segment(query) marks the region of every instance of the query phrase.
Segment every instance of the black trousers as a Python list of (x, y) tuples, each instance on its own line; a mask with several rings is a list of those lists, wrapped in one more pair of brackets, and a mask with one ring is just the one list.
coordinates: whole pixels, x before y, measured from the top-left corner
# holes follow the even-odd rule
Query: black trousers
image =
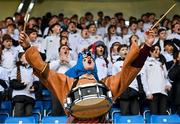
[(3, 101), (3, 92), (0, 91), (0, 104), (1, 106), (1, 102)]
[(167, 111), (167, 98), (169, 98), (165, 95), (160, 93), (155, 93), (157, 94), (153, 94), (153, 100), (149, 100), (149, 106), (151, 113), (152, 114), (156, 114), (161, 115), (168, 114)]
[(56, 96), (52, 95), (52, 114), (51, 112), (52, 116), (60, 116), (65, 115), (64, 109), (63, 108), (61, 104), (57, 98)]
[(23, 116), (31, 116), (32, 114), (32, 112), (34, 105), (35, 102), (33, 98), (26, 96), (16, 96), (13, 98), (14, 112), (14, 116), (18, 116), (16, 117)]
[(176, 105), (176, 110), (177, 114), (179, 114), (180, 116), (180, 105)]
[(135, 115), (139, 114), (140, 110), (139, 105), (138, 97), (132, 97), (126, 100), (119, 99), (121, 100), (119, 100), (120, 108), (122, 115)]

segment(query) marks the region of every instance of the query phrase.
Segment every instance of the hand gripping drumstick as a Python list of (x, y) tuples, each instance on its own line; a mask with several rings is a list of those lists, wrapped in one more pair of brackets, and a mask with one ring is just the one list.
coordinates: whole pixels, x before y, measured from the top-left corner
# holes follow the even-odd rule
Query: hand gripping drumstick
[(152, 26), (150, 30), (151, 30), (164, 18), (176, 5), (176, 3), (174, 3), (173, 6), (171, 6), (165, 14)]

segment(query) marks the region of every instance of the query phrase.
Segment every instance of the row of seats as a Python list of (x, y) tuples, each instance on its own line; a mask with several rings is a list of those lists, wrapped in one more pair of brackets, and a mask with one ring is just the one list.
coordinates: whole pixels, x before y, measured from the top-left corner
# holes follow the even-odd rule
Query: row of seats
[[(33, 109), (33, 115), (36, 116), (39, 121), (43, 118), (41, 117), (47, 116), (51, 111), (52, 103), (51, 105), (51, 100), (46, 100), (48, 101), (36, 101), (35, 105)], [(7, 117), (13, 116), (13, 110), (11, 101), (4, 101), (1, 103), (0, 110), (0, 114), (2, 117), (3, 115), (5, 119)], [(1, 118), (0, 123), (3, 123), (4, 120), (2, 119)]]
[[(40, 101), (36, 101), (35, 108), (34, 106), (33, 112), (33, 116), (31, 117), (12, 117), (12, 106), (11, 101), (3, 101), (1, 105), (0, 114), (0, 123), (5, 123), (3, 122), (10, 123), (13, 121), (13, 120), (18, 122), (19, 123), (30, 120), (35, 120), (31, 123), (37, 122), (36, 123), (40, 122), (44, 123), (48, 122), (49, 123), (62, 123), (66, 122), (67, 118), (66, 116), (58, 117), (53, 117), (49, 116), (49, 114), (51, 110), (52, 105), (51, 104), (50, 93), (48, 90), (44, 90), (43, 94), (44, 98), (44, 100)], [(120, 112), (120, 110), (115, 107), (113, 107), (110, 112), (110, 117), (108, 118), (112, 118), (112, 122), (115, 123), (171, 123), (169, 122), (176, 123), (180, 123), (180, 119), (178, 115), (152, 115), (151, 116), (150, 111), (145, 111), (143, 115), (144, 116), (139, 115), (131, 116), (122, 116)], [(52, 122), (49, 122), (50, 121)]]
[[(121, 123), (145, 123), (143, 118), (144, 117), (140, 115), (128, 116), (121, 116), (120, 114), (116, 113), (115, 115), (114, 113), (113, 122), (114, 124)], [(174, 114), (175, 115), (151, 115), (151, 121), (150, 123), (180, 123), (180, 117), (178, 115)], [(34, 124), (39, 122), (35, 121), (38, 120), (33, 116), (29, 116), (31, 117), (10, 117), (6, 118), (5, 123), (6, 124), (11, 124), (9, 123), (17, 124), (30, 123)], [(67, 117), (65, 116), (57, 116), (55, 117), (51, 116), (47, 116), (42, 118), (41, 124), (49, 124), (49, 123), (53, 124), (57, 124), (61, 123), (62, 124), (67, 122)]]
[[(11, 123), (16, 124), (21, 124), (25, 123), (36, 124), (38, 123), (36, 118), (35, 116), (32, 116), (28, 117), (10, 117), (6, 118), (5, 123), (6, 124), (13, 124)], [(47, 117), (43, 117), (41, 123), (42, 124), (65, 124), (67, 121), (67, 117), (65, 116), (51, 117), (53, 116), (45, 116)]]
[(122, 116), (119, 112), (115, 112), (112, 117), (112, 120), (114, 124), (119, 123), (180, 123), (180, 119), (179, 115), (175, 114), (171, 115), (150, 115), (150, 121), (148, 122), (146, 122), (146, 119), (141, 115), (126, 116)]

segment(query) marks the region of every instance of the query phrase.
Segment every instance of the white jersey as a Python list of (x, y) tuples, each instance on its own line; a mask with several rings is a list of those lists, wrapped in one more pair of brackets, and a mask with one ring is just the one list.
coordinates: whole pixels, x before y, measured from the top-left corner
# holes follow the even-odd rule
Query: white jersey
[[(124, 61), (119, 61), (115, 62), (112, 66), (112, 75), (114, 75), (122, 70), (123, 65)], [(136, 91), (140, 90), (138, 88), (138, 84), (136, 78), (135, 78), (129, 86), (130, 87), (136, 90)]]
[[(26, 86), (27, 85), (25, 89), (19, 90), (15, 90), (13, 89), (12, 97), (14, 97), (18, 95), (25, 95), (30, 97), (34, 99), (35, 99), (35, 94), (29, 91), (31, 90), (29, 90), (30, 88), (33, 84), (33, 82), (38, 80), (38, 78), (33, 75), (33, 69), (30, 67), (28, 67), (20, 66), (21, 80), (21, 82), (25, 82)], [(14, 68), (11, 74), (11, 80), (16, 79), (17, 79), (17, 68)]]
[[(0, 66), (0, 79), (6, 81), (4, 82), (8, 85), (7, 86), (9, 85), (8, 72), (7, 72), (5, 68), (4, 70), (4, 68)], [(0, 84), (0, 92), (4, 91), (4, 89)]]
[(104, 42), (107, 47), (108, 51), (109, 54), (110, 52), (110, 48), (114, 42), (119, 42), (121, 45), (123, 42), (123, 41), (121, 37), (116, 35), (114, 35), (114, 37), (113, 35), (109, 41), (108, 37), (106, 37), (104, 38)]
[(13, 47), (9, 48), (11, 49), (7, 49), (5, 48), (2, 52), (2, 57), (1, 55), (2, 59), (1, 66), (7, 70), (8, 74), (8, 76), (9, 76), (13, 68), (14, 69), (16, 67), (16, 63), (18, 60), (18, 53), (17, 49), (16, 49)]
[(96, 66), (97, 68), (97, 72), (99, 79), (100, 80), (110, 75), (111, 75), (111, 66), (110, 62), (107, 66), (107, 64), (103, 57), (99, 57), (95, 59)]
[(69, 68), (73, 67), (76, 63), (76, 61), (70, 61), (69, 64), (62, 64), (61, 65), (60, 60), (54, 60), (49, 63), (50, 69), (51, 69), (59, 73), (63, 73), (64, 74)]
[(44, 48), (46, 52), (46, 62), (48, 62), (54, 60), (59, 59), (59, 54), (58, 50), (60, 46), (60, 39), (59, 35), (50, 35), (52, 36), (47, 36), (44, 41), (43, 44), (44, 44)]
[(151, 95), (157, 93), (161, 93), (165, 95), (167, 95), (167, 93), (165, 89), (166, 85), (172, 86), (171, 85), (167, 77), (167, 71), (165, 65), (165, 63), (163, 66), (161, 62), (154, 58), (150, 57), (148, 57), (142, 69), (141, 74), (142, 83), (144, 88), (144, 90), (146, 94), (147, 95)]

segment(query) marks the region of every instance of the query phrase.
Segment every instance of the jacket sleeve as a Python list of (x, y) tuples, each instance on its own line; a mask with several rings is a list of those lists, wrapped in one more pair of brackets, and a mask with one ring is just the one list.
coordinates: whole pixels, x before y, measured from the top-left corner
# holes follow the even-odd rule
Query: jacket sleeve
[(105, 83), (107, 87), (109, 87), (112, 92), (114, 101), (124, 90), (125, 90), (134, 79), (137, 75), (141, 69), (144, 64), (144, 63), (146, 59), (149, 54), (150, 47), (149, 47), (145, 44), (143, 48), (141, 49), (140, 50), (138, 46), (134, 41), (133, 44), (132, 44), (129, 52), (123, 64), (122, 71), (117, 73), (116, 75), (112, 76), (109, 77), (105, 79)]
[(0, 85), (5, 89), (9, 88), (8, 87), (8, 85), (7, 85), (5, 80), (0, 79)]
[(72, 84), (74, 80), (73, 78), (70, 78), (63, 74), (60, 74), (54, 71), (49, 69), (48, 63), (44, 62), (41, 57), (38, 51), (35, 47), (31, 46), (33, 47), (28, 48), (26, 51), (25, 55), (26, 59), (33, 69), (34, 74), (38, 77), (45, 86), (55, 95), (56, 95), (59, 100), (60, 100), (61, 104), (63, 104), (67, 94), (69, 91)]
[(179, 79), (180, 71), (180, 66), (175, 65), (169, 70), (168, 75), (169, 79), (173, 81), (178, 80)]
[(12, 79), (14, 80), (10, 80), (10, 87), (15, 90), (21, 90), (26, 88), (26, 85), (23, 85), (25, 84), (20, 82), (16, 79)]
[(143, 83), (143, 88), (146, 94), (146, 96), (152, 94), (149, 89), (149, 85), (147, 80), (148, 76), (147, 69), (147, 63), (145, 63), (140, 73), (141, 77), (142, 85)]

